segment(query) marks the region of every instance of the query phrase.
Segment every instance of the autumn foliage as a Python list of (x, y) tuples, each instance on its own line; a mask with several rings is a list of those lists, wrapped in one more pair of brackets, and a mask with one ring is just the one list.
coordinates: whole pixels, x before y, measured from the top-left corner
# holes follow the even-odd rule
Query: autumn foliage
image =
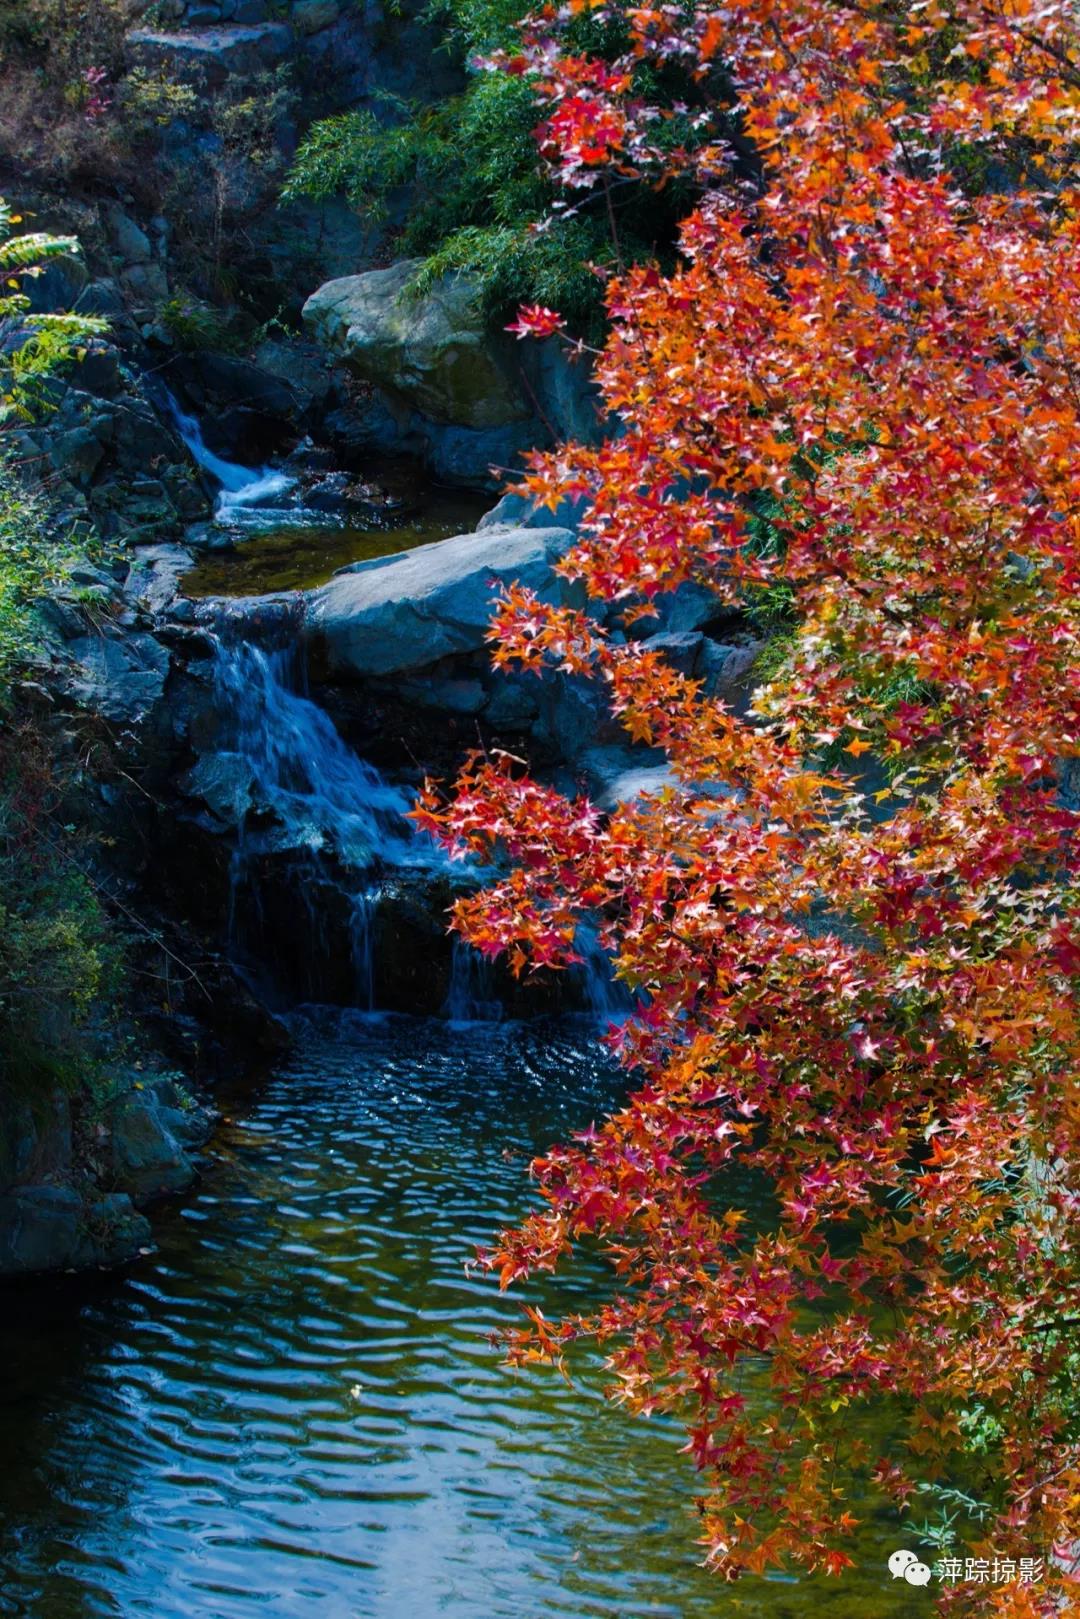
[[(969, 1588), (964, 1601), (1019, 1614), (1063, 1611), (1061, 1555), (1080, 1541), (1080, 1158), (1078, 817), (1061, 785), (1080, 749), (1080, 182), (1080, 30), (1071, 0), (736, 0), (629, 10), (624, 55), (599, 64), (571, 51), (576, 7), (534, 13), (511, 69), (534, 77), (542, 152), (574, 203), (581, 190), (690, 171), (701, 189), (673, 274), (634, 268), (609, 286), (610, 333), (597, 373), (620, 429), (598, 447), (569, 446), (537, 458), (527, 484), (542, 501), (580, 495), (587, 515), (565, 571), (626, 612), (627, 636), (512, 590), (492, 632), (499, 664), (583, 672), (602, 682), (631, 737), (665, 749), (676, 785), (607, 814), (534, 783), (513, 760), (473, 758), (449, 800), (429, 788), (419, 816), (452, 846), (500, 858), (487, 888), (459, 904), (456, 924), (485, 951), (510, 951), (519, 970), (568, 961), (580, 922), (598, 924), (639, 1009), (617, 1038), (635, 1080), (626, 1106), (590, 1134), (534, 1164), (544, 1206), (490, 1256), (505, 1284), (557, 1265), (582, 1238), (610, 1255), (618, 1291), (590, 1320), (533, 1321), (512, 1352), (555, 1357), (575, 1334), (599, 1339), (628, 1406), (684, 1413), (701, 1481), (707, 1553), (722, 1575), (786, 1562), (840, 1572), (848, 1533), (876, 1488), (902, 1505), (925, 1483), (961, 1487), (981, 1509), (960, 1521), (962, 1550), (1046, 1556), (1048, 1578), (1026, 1593)], [(721, 605), (783, 600), (790, 628), (748, 716), (741, 718), (641, 645), (651, 601), (689, 579), (709, 585)], [(698, 75), (706, 137), (694, 152), (666, 149), (642, 85), (672, 61)], [(887, 1402), (896, 1441), (887, 1459), (866, 1452), (852, 1419), (863, 1402)], [(767, 1182), (776, 1218), (755, 1226), (730, 1193), (733, 1165)], [(743, 1397), (745, 1365), (768, 1365), (769, 1409)], [(557, 331), (552, 311), (530, 310), (519, 330)]]

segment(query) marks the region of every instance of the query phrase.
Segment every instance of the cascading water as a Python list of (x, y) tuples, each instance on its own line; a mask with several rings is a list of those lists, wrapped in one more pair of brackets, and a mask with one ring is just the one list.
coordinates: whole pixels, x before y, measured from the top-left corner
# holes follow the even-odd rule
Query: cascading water
[(302, 669), (293, 650), (268, 651), (246, 642), (219, 641), (215, 650), (214, 689), (226, 734), (220, 757), (240, 764), (249, 776), (252, 808), (271, 816), (281, 830), (243, 834), (263, 847), (281, 843), (282, 832), (289, 846), (331, 851), (344, 866), (361, 871), (376, 866), (432, 866), (439, 858), (433, 846), (416, 838), (406, 817), (411, 804), (405, 793), (391, 786), (344, 742), (327, 714), (302, 691)]
[(196, 417), (184, 411), (171, 393), (161, 388), (160, 394), (163, 407), (195, 461), (219, 486), (214, 512), (215, 521), (224, 526), (235, 527), (253, 523), (261, 527), (284, 516), (295, 518), (292, 508), (282, 508), (273, 504), (294, 489), (297, 479), (269, 466), (254, 469), (230, 462), (215, 454), (206, 444), (201, 425)]
[[(375, 935), (381, 898), (401, 872), (446, 874), (448, 859), (408, 821), (409, 796), (393, 787), (343, 741), (326, 712), (307, 696), (302, 662), (293, 650), (269, 651), (244, 639), (243, 617), (218, 622), (213, 682), (222, 735), (212, 767), (230, 802), (238, 837), (231, 864), (230, 935), (236, 955), (254, 971), (286, 953), (286, 976), (294, 992), (315, 999), (327, 996), (331, 963), (334, 997), (366, 1011), (376, 1005)], [(297, 493), (287, 506), (275, 505), (298, 490), (298, 480), (273, 467), (249, 468), (225, 460), (207, 446), (201, 424), (158, 382), (156, 396), (195, 460), (218, 486), (214, 521), (224, 528), (258, 531), (313, 518), (317, 527), (332, 522), (324, 512), (306, 514)], [(460, 940), (452, 942), (443, 1015), (455, 1022), (497, 1021), (503, 1016), (492, 965)], [(576, 999), (600, 1022), (618, 1020), (629, 1010), (629, 996), (612, 978), (610, 960), (588, 928), (581, 928), (576, 945), (582, 961), (568, 974)]]
[(444, 1015), (456, 1024), (500, 1021), (504, 1012), (493, 982), (494, 976), (490, 962), (468, 943), (455, 935), (452, 943), (449, 988), (443, 1008)]
[(381, 890), (388, 877), (444, 873), (447, 858), (409, 822), (410, 796), (390, 784), (346, 744), (325, 712), (304, 693), (302, 663), (293, 650), (271, 651), (225, 634), (216, 641), (213, 675), (214, 698), (221, 729), (211, 768), (232, 805), (237, 839), (231, 863), (230, 934), (236, 956), (256, 966), (286, 954), (292, 962), (291, 978), (300, 992), (318, 999), (326, 992), (327, 963), (334, 965), (336, 995), (365, 1010), (375, 1003), (373, 929)]
[(575, 939), (575, 949), (581, 961), (572, 969), (573, 979), (586, 1009), (593, 1018), (603, 1024), (623, 1021), (632, 1009), (632, 999), (626, 987), (614, 977), (611, 957), (601, 944), (596, 932), (586, 924), (579, 924)]

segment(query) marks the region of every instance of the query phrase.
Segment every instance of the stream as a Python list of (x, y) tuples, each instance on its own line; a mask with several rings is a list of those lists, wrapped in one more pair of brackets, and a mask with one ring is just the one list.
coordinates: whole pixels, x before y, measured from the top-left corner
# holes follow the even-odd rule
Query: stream
[[(195, 1192), (155, 1214), (156, 1248), (119, 1276), (51, 1280), (9, 1291), (0, 1331), (6, 1465), (0, 1470), (0, 1615), (31, 1619), (701, 1619), (718, 1615), (756, 1619), (895, 1619), (931, 1613), (934, 1594), (890, 1581), (884, 1563), (898, 1543), (894, 1518), (867, 1512), (851, 1547), (858, 1566), (844, 1581), (777, 1576), (726, 1587), (697, 1566), (692, 1472), (674, 1422), (632, 1422), (603, 1398), (603, 1367), (584, 1348), (572, 1358), (570, 1382), (549, 1370), (512, 1376), (490, 1338), (519, 1319), (520, 1301), (467, 1267), (476, 1248), (531, 1207), (528, 1159), (617, 1105), (626, 1084), (599, 1040), (602, 1018), (626, 1013), (595, 940), (582, 936), (576, 1017), (505, 1020), (478, 956), (456, 945), (441, 1019), (374, 1012), (370, 907), (383, 873), (430, 873), (446, 863), (404, 820), (409, 798), (353, 753), (309, 695), (288, 649), (276, 654), (222, 637), (213, 674), (224, 735), (212, 762), (222, 795), (235, 794), (232, 931), (238, 956), (255, 963), (261, 951), (259, 874), (278, 856), (296, 862), (309, 907), (317, 881), (333, 881), (351, 909), (351, 1005), (319, 1006), (317, 975), (290, 1014), (293, 1050), (265, 1080), (218, 1092), (225, 1119), (206, 1153)], [(220, 485), (218, 518), (296, 498), (285, 473), (202, 463)], [(586, 1260), (528, 1292), (549, 1313), (595, 1305), (612, 1285), (606, 1266)], [(765, 1391), (750, 1373), (744, 1391), (764, 1409)], [(741, 1186), (736, 1201), (753, 1207), (754, 1189)]]
[[(223, 1099), (228, 1112), (197, 1192), (156, 1219), (159, 1250), (118, 1279), (24, 1291), (0, 1328), (7, 1450), (0, 1476), (0, 1614), (44, 1619), (536, 1619), (634, 1619), (638, 1616), (869, 1619), (931, 1613), (933, 1593), (890, 1584), (883, 1563), (898, 1541), (890, 1521), (866, 1525), (856, 1544), (860, 1567), (842, 1581), (752, 1580), (727, 1588), (695, 1566), (692, 1478), (676, 1428), (663, 1421), (632, 1422), (601, 1399), (601, 1369), (579, 1356), (571, 1385), (549, 1370), (516, 1377), (504, 1369), (488, 1335), (517, 1319), (517, 1301), (464, 1267), (475, 1246), (530, 1205), (525, 1166), (532, 1153), (604, 1112), (621, 1088), (586, 1021), (468, 1026), (307, 1008), (294, 1014), (295, 1055), (255, 1093)], [(592, 1303), (609, 1283), (598, 1266), (529, 1292), (549, 1310)]]
[(348, 564), (402, 551), (473, 530), (493, 498), (469, 489), (443, 487), (432, 482), (413, 463), (387, 460), (372, 465), (369, 481), (358, 483), (342, 474), (321, 475), (306, 463), (303, 452), (283, 463), (249, 467), (224, 459), (207, 445), (202, 425), (159, 383), (154, 395), (214, 493), (212, 523), (200, 526), (199, 559), (184, 581), (185, 592), (194, 597), (248, 596), (316, 587)]

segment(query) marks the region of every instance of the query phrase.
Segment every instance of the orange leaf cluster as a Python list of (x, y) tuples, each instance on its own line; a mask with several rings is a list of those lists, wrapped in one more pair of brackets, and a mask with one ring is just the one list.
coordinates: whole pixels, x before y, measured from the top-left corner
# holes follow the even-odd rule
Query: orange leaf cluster
[[(631, 737), (664, 748), (677, 785), (606, 814), (536, 785), (509, 760), (472, 759), (448, 801), (429, 787), (418, 815), (451, 846), (506, 859), (486, 888), (459, 904), (456, 924), (484, 950), (512, 950), (518, 969), (570, 960), (578, 923), (593, 920), (639, 1005), (617, 1040), (638, 1088), (599, 1130), (534, 1165), (546, 1209), (503, 1237), (491, 1259), (506, 1283), (558, 1264), (585, 1233), (604, 1244), (619, 1274), (619, 1295), (587, 1321), (523, 1332), (514, 1353), (556, 1355), (567, 1332), (595, 1334), (629, 1406), (679, 1410), (708, 1490), (702, 1517), (710, 1557), (726, 1575), (788, 1560), (839, 1573), (851, 1488), (865, 1491), (871, 1464), (850, 1434), (852, 1405), (892, 1400), (898, 1445), (874, 1475), (901, 1502), (919, 1480), (966, 1479), (964, 1411), (983, 1425), (978, 1484), (989, 1516), (970, 1533), (1002, 1555), (1073, 1547), (1080, 1538), (1080, 1425), (1072, 1331), (1080, 1324), (1077, 817), (1058, 791), (1063, 762), (1080, 754), (1080, 195), (1070, 170), (1080, 139), (1080, 31), (1066, 0), (708, 0), (696, 8), (640, 6), (626, 12), (626, 59), (593, 66), (566, 46), (573, 14), (545, 7), (524, 25), (522, 59), (543, 103), (542, 152), (571, 188), (657, 163), (700, 184), (673, 274), (636, 268), (610, 287), (611, 332), (597, 374), (620, 431), (599, 447), (569, 446), (536, 458), (526, 487), (541, 500), (583, 496), (587, 517), (565, 570), (633, 620), (658, 594), (695, 580), (729, 603), (782, 587), (795, 607), (784, 663), (742, 719), (635, 640), (603, 634), (592, 617), (509, 591), (492, 633), (498, 662), (588, 675), (603, 683)], [(695, 151), (662, 152), (636, 73), (674, 59), (715, 90), (761, 163), (750, 179), (720, 135)], [(731, 1165), (768, 1177), (777, 1221), (759, 1231), (726, 1206)], [(740, 1368), (765, 1358), (775, 1399), (765, 1415), (741, 1397)], [(1025, 1614), (1062, 1612), (1059, 1567), (1023, 1599)], [(971, 1590), (968, 1605), (1002, 1612), (1000, 1594)]]

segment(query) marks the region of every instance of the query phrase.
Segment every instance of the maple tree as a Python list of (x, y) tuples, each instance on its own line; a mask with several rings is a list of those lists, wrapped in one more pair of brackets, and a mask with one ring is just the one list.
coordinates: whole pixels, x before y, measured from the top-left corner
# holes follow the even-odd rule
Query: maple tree
[[(525, 486), (539, 501), (582, 500), (581, 536), (561, 568), (609, 606), (607, 619), (509, 590), (491, 632), (498, 664), (593, 676), (633, 738), (665, 749), (674, 785), (605, 813), (542, 785), (505, 757), (472, 757), (449, 797), (428, 785), (417, 818), (452, 848), (497, 861), (488, 885), (457, 904), (455, 925), (485, 952), (509, 951), (517, 971), (567, 964), (582, 920), (599, 925), (618, 974), (638, 996), (636, 1013), (613, 1037), (635, 1081), (611, 1119), (533, 1165), (544, 1206), (488, 1255), (505, 1285), (557, 1265), (581, 1240), (599, 1244), (615, 1264), (618, 1292), (591, 1316), (548, 1322), (536, 1311), (510, 1350), (517, 1359), (556, 1358), (574, 1336), (598, 1339), (628, 1407), (679, 1411), (703, 1479), (702, 1527), (709, 1558), (725, 1576), (786, 1562), (839, 1573), (869, 1479), (903, 1506), (921, 1484), (963, 1480), (980, 1504), (966, 1526), (968, 1551), (1047, 1557), (1039, 1586), (967, 1587), (943, 1599), (1015, 1614), (1060, 1613), (1071, 1589), (1061, 1556), (1080, 1540), (1080, 1413), (1075, 1392), (1080, 1327), (1077, 815), (1060, 789), (1063, 762), (1079, 754), (1080, 372), (1080, 26), (1068, 0), (750, 0), (627, 9), (625, 56), (599, 63), (566, 48), (577, 0), (526, 20), (520, 53), (495, 68), (531, 76), (541, 108), (540, 150), (572, 208), (583, 188), (692, 171), (701, 199), (682, 227), (679, 269), (631, 268), (609, 285), (610, 332), (596, 375), (619, 430), (598, 446), (569, 445), (535, 457)], [(792, 619), (771, 673), (742, 718), (637, 639), (657, 596), (690, 580), (708, 585), (721, 605), (781, 594)], [(695, 150), (666, 149), (646, 85), (672, 61), (708, 87)], [(852, 1408), (886, 1399), (896, 1420), (893, 1454), (875, 1458), (859, 1440)], [(777, 1214), (765, 1227), (729, 1205), (731, 1168), (766, 1178)], [(770, 1409), (745, 1398), (740, 1370), (766, 1362)], [(557, 313), (534, 306), (514, 326), (520, 335), (559, 331)]]

